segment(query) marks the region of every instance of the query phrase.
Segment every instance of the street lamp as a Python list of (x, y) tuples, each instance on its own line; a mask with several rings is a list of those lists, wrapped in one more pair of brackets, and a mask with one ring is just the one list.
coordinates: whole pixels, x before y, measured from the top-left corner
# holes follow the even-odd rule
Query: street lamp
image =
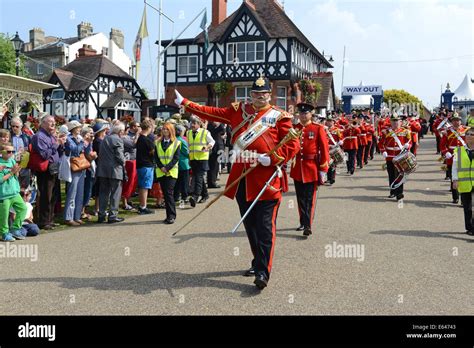
[(23, 43), (18, 34), (18, 32), (17, 31), (15, 37), (11, 40), (13, 44), (14, 49), (16, 54), (16, 64), (15, 62), (16, 70), (16, 76), (19, 76), (20, 58), (20, 51), (22, 47)]

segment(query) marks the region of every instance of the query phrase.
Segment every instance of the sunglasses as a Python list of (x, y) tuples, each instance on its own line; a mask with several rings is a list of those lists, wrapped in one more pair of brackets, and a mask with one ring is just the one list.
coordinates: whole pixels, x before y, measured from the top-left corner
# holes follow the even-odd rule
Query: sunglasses
[(8, 154), (12, 154), (16, 152), (12, 150), (5, 150), (4, 152)]

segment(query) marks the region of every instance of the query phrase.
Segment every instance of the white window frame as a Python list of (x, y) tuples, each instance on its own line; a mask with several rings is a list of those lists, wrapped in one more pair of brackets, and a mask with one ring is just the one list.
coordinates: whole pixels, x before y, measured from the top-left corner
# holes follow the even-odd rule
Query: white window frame
[(42, 64), (43, 63), (38, 62), (37, 65), (36, 69), (37, 75), (43, 75), (44, 73), (44, 68)]
[[(177, 76), (197, 76), (199, 72), (198, 60), (198, 56), (178, 56), (177, 69)], [(184, 59), (183, 58), (187, 60), (187, 64), (186, 65), (187, 69), (187, 73), (185, 74), (181, 73), (180, 70), (180, 59)], [(194, 73), (189, 73), (190, 61), (190, 59), (195, 59), (196, 61), (196, 65), (195, 63), (196, 68), (196, 72)]]
[[(251, 88), (253, 87), (249, 86), (236, 86), (235, 89), (235, 95), (234, 93), (235, 98), (235, 102), (245, 102), (249, 100), (250, 100), (251, 96), (250, 97)], [(241, 97), (238, 97), (237, 94), (238, 89), (245, 89), (245, 98)]]
[[(277, 86), (276, 103), (277, 106), (286, 111), (287, 109), (287, 87), (285, 86)], [(285, 97), (279, 97), (278, 94), (278, 90), (280, 89), (284, 89), (285, 91)], [(278, 102), (279, 100), (284, 102), (284, 106), (283, 107), (278, 104)]]
[[(233, 64), (236, 60), (238, 57), (236, 48), (238, 44), (244, 45), (245, 49), (244, 56), (245, 56), (245, 60), (243, 61), (239, 59), (238, 62), (243, 64), (254, 63), (264, 62), (265, 60), (265, 41), (247, 41), (243, 42), (237, 42), (227, 43), (227, 51), (226, 60), (228, 64)], [(248, 45), (250, 45), (252, 44), (254, 45), (255, 59), (253, 60), (247, 60), (247, 49)], [(263, 55), (262, 59), (257, 59), (257, 44), (259, 44), (260, 43), (264, 44), (263, 45)], [(229, 60), (229, 53), (232, 48), (233, 55), (232, 53), (232, 58), (233, 59)]]

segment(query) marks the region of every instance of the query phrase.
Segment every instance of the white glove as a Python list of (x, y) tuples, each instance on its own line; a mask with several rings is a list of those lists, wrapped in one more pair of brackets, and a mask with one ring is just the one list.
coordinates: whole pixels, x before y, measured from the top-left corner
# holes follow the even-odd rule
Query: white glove
[(327, 180), (327, 173), (322, 171), (319, 171), (319, 174), (320, 184), (324, 184)]
[(344, 140), (340, 140), (338, 143), (339, 146), (342, 146), (344, 142), (342, 141)]
[(387, 158), (388, 156), (387, 152), (385, 150), (382, 154), (384, 158)]
[(182, 102), (184, 99), (180, 93), (175, 89), (176, 99), (175, 98), (175, 102), (179, 107), (182, 103)]
[(408, 144), (407, 142), (405, 145), (404, 143), (404, 147), (403, 145), (404, 149), (407, 149), (408, 150), (410, 146), (409, 142)]
[(454, 156), (449, 152), (447, 152), (445, 156), (445, 158), (449, 160), (450, 159)]
[(271, 164), (271, 158), (268, 156), (264, 154), (261, 154), (257, 159), (258, 162), (264, 166), (270, 166)]

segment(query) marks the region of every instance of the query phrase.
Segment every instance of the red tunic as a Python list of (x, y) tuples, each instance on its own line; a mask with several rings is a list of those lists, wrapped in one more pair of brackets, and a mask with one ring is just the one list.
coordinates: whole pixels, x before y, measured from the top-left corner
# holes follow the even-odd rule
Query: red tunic
[(357, 135), (362, 131), (357, 127), (350, 126), (344, 130), (343, 133), (344, 141), (343, 146), (344, 150), (349, 150), (358, 149), (358, 142)]
[[(258, 120), (271, 108), (277, 109), (281, 114), (275, 125), (266, 131), (247, 147), (247, 150), (263, 154), (270, 152), (288, 133), (292, 126), (292, 116), (286, 112), (270, 105), (263, 109), (256, 112), (251, 104), (234, 103), (230, 106), (225, 108), (220, 108), (200, 105), (185, 98), (182, 103), (187, 111), (209, 121), (215, 121), (229, 124), (233, 129), (237, 129), (243, 120), (243, 110), (250, 115), (255, 115), (254, 122)], [(299, 143), (298, 139), (293, 139), (288, 142), (279, 149), (276, 154), (271, 156), (271, 165), (267, 167), (259, 165), (246, 177), (246, 195), (247, 201), (251, 201), (255, 199), (266, 183), (276, 170), (276, 165), (285, 163), (296, 155), (299, 150)], [(282, 178), (276, 177), (271, 184), (265, 191), (259, 200), (269, 200), (280, 199), (283, 192), (288, 191), (287, 178), (284, 169)], [(243, 172), (251, 167), (252, 163), (246, 163), (236, 162), (232, 166), (227, 185), (235, 181)], [(240, 135), (250, 127), (248, 122), (233, 135), (232, 145)], [(236, 185), (226, 193), (227, 197), (234, 199), (239, 185)]]
[(409, 121), (411, 133), (412, 135), (412, 142), (414, 143), (418, 143), (418, 134), (421, 129), (421, 125), (418, 120), (414, 120), (416, 119)]
[(359, 135), (358, 133), (358, 140), (359, 146), (364, 146), (368, 144), (367, 137), (366, 129), (365, 124), (361, 124), (359, 127), (360, 131), (361, 131)]
[(341, 130), (341, 129), (334, 125), (328, 130), (329, 132), (332, 136), (335, 142), (334, 144), (328, 135), (329, 145), (337, 145), (338, 142), (342, 140), (343, 140), (343, 133)]
[(394, 132), (399, 140), (402, 146), (406, 144), (406, 143), (410, 143), (411, 137), (410, 131), (405, 128), (398, 128), (395, 132), (390, 128), (383, 130), (380, 139), (379, 144), (379, 148), (382, 153), (386, 151), (388, 155), (386, 159), (387, 162), (392, 161), (393, 157), (395, 157), (400, 154), (402, 150), (397, 143), (393, 134)]
[(371, 124), (366, 124), (365, 126), (366, 130), (366, 135), (367, 133), (366, 139), (367, 137), (367, 142), (373, 142), (375, 131), (374, 126)]
[[(454, 133), (452, 128), (451, 128), (441, 133), (440, 132), (441, 138), (440, 147), (442, 155), (445, 156), (448, 152), (453, 154), (454, 150), (457, 146), (463, 146), (461, 142)], [(460, 137), (465, 141), (465, 133), (469, 128), (462, 125), (456, 130)], [(451, 157), (450, 159), (446, 159), (446, 165), (453, 165), (453, 158)]]
[(310, 123), (309, 125), (305, 126), (298, 124), (295, 128), (302, 130), (302, 135), (300, 139), (300, 150), (297, 154), (291, 169), (290, 175), (293, 179), (304, 183), (313, 182), (318, 182), (318, 171), (328, 172), (329, 166), (329, 147), (326, 133), (322, 125), (314, 123)]

